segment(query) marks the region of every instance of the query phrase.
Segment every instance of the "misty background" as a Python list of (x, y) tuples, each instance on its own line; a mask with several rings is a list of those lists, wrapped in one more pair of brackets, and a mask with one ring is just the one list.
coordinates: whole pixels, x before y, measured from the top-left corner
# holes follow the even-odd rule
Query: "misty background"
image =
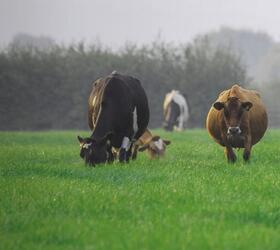
[(212, 0), (208, 1), (188, 0), (162, 1), (96, 0), (39, 0), (0, 0), (0, 130), (71, 129), (87, 129), (87, 99), (91, 89), (91, 85), (94, 80), (115, 70), (135, 76), (141, 81), (149, 97), (151, 116), (150, 127), (160, 127), (162, 123), (162, 103), (166, 92), (174, 88), (178, 89), (187, 95), (191, 106), (191, 117), (188, 127), (204, 127), (205, 117), (209, 108), (221, 90), (237, 82), (243, 86), (259, 90), (268, 109), (270, 127), (280, 127), (280, 103), (278, 99), (280, 92), (280, 28), (279, 2), (270, 0), (266, 1), (239, 0), (233, 1)]

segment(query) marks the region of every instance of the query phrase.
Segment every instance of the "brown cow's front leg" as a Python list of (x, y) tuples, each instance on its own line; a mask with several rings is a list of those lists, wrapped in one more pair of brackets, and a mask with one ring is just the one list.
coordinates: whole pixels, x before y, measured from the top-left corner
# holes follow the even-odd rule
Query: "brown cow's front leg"
[(234, 163), (236, 160), (236, 156), (231, 146), (226, 146), (225, 148), (225, 152), (227, 159), (229, 163)]
[(245, 162), (249, 161), (250, 157), (252, 144), (251, 141), (251, 135), (247, 135), (249, 136), (245, 136), (244, 147), (243, 157), (244, 161), (247, 161)]
[(226, 156), (229, 163), (234, 163), (236, 160), (237, 159), (232, 147), (230, 144), (230, 143), (227, 139), (226, 133), (225, 131), (222, 135), (222, 139), (225, 146), (225, 150), (224, 151)]

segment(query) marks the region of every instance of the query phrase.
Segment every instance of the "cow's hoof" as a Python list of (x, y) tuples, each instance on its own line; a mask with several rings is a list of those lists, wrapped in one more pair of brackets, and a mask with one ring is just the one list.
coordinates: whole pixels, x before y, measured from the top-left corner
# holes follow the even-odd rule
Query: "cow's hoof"
[(249, 162), (250, 156), (250, 152), (244, 152), (243, 154), (243, 158), (245, 162)]
[(228, 158), (228, 163), (235, 163), (237, 159), (238, 158), (234, 155), (233, 155), (229, 157)]

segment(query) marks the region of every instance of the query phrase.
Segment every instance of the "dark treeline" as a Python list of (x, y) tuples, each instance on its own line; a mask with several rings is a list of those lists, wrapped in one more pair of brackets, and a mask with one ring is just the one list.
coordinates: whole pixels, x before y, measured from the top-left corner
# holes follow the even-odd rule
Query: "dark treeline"
[(128, 45), (116, 52), (98, 45), (86, 46), (82, 43), (66, 46), (53, 45), (45, 51), (34, 46), (21, 46), (11, 43), (9, 47), (0, 52), (0, 130), (7, 130), (68, 129), (87, 129), (87, 100), (93, 81), (100, 77), (105, 76), (115, 70), (121, 73), (132, 75), (138, 78), (142, 83), (148, 95), (151, 113), (150, 128), (160, 127), (162, 123), (162, 105), (165, 94), (172, 89), (178, 89), (187, 95), (191, 108), (191, 114), (190, 127), (204, 127), (206, 113), (213, 102), (216, 98), (219, 91), (230, 86), (234, 83), (240, 83), (245, 87), (248, 83), (246, 71), (241, 62), (239, 57), (226, 48), (214, 48), (210, 46), (206, 36), (195, 39), (191, 44), (176, 46), (160, 42), (156, 42), (150, 45), (142, 46)]

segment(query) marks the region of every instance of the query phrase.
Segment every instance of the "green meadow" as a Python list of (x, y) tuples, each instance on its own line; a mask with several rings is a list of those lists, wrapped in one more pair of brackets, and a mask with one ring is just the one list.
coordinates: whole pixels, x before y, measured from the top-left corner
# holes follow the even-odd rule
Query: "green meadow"
[(259, 249), (280, 249), (280, 130), (269, 130), (261, 142), (253, 147), (251, 162), (246, 165), (242, 159), (242, 150), (237, 151), (238, 159), (237, 164), (227, 164), (222, 148), (211, 139), (205, 130), (190, 130), (180, 133), (168, 133), (158, 130), (154, 132), (172, 141), (163, 160), (148, 160), (146, 153), (139, 153), (137, 160), (128, 164), (101, 165), (94, 168), (86, 167), (79, 155), (79, 146), (76, 138), (77, 134), (85, 136), (90, 134), (84, 131), (20, 132), (0, 132), (0, 249), (109, 249)]

